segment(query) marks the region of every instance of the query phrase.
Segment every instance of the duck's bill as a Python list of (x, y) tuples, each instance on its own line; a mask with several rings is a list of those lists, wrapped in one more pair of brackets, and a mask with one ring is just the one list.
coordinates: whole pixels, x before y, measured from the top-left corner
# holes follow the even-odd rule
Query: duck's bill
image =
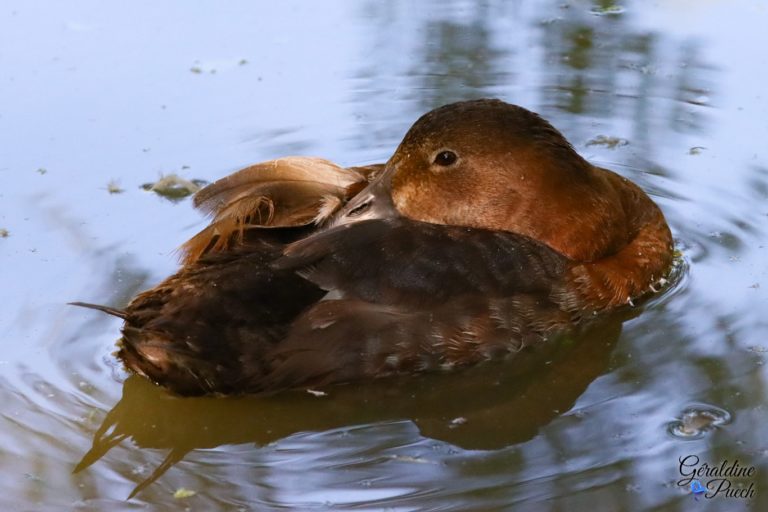
[(396, 167), (389, 162), (384, 171), (378, 176), (364, 189), (354, 197), (342, 208), (337, 213), (329, 225), (336, 226), (354, 223), (366, 220), (392, 218), (401, 216), (392, 202), (391, 193), (391, 178)]

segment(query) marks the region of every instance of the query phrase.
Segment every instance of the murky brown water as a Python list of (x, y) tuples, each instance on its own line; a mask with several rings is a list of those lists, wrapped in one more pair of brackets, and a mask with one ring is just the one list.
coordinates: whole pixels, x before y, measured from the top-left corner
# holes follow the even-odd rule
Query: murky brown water
[[(665, 2), (508, 1), (344, 2), (152, 2), (110, 3), (5, 0), (0, 7), (0, 443), (0, 510), (339, 510), (725, 510), (768, 510), (767, 358), (768, 354), (768, 72), (768, 7), (761, 2), (672, 0)], [(205, 223), (186, 200), (174, 203), (140, 188), (165, 173), (211, 181), (249, 163), (288, 154), (321, 155), (347, 165), (386, 160), (410, 124), (424, 111), (449, 101), (493, 95), (538, 111), (564, 132), (582, 154), (639, 182), (664, 208), (686, 262), (676, 288), (629, 318), (616, 318), (512, 363), (496, 363), (457, 374), (330, 388), (325, 398), (297, 392), (268, 398), (178, 399), (123, 371), (111, 356), (120, 322), (64, 305), (73, 299), (120, 305), (176, 268), (172, 250)], [(756, 468), (752, 477), (731, 478), (733, 486), (755, 487), (753, 499), (695, 497), (681, 481), (679, 458), (689, 454), (716, 466), (725, 460)], [(196, 494), (173, 497), (182, 488)]]

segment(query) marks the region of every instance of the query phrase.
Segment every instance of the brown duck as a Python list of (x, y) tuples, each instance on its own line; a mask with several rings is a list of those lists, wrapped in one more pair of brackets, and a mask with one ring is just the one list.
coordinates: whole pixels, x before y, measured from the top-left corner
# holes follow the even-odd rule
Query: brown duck
[(415, 122), (387, 164), (344, 168), (322, 159), (293, 157), (257, 164), (217, 181), (197, 194), (194, 205), (214, 217), (210, 225), (184, 245), (183, 268), (160, 284), (136, 297), (124, 310), (81, 303), (125, 319), (118, 356), (128, 368), (181, 395), (258, 393), (383, 377), (395, 374), (451, 369), (518, 352), (525, 347), (653, 293), (670, 269), (673, 251), (672, 237), (661, 211), (641, 189), (627, 179), (584, 161), (557, 130), (533, 112), (501, 101), (486, 99), (449, 104), (428, 113)]

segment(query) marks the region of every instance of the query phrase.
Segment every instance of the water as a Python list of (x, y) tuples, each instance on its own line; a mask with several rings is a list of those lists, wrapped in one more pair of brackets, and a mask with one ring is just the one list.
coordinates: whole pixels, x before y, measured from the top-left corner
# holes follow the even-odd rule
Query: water
[[(4, 510), (268, 510), (272, 509), (367, 510), (685, 510), (765, 510), (768, 503), (768, 430), (765, 426), (768, 343), (768, 186), (766, 60), (768, 9), (763, 3), (742, 1), (593, 2), (556, 0), (541, 2), (273, 2), (67, 2), (6, 0), (0, 7), (0, 209), (0, 435), (0, 504)], [(384, 161), (419, 114), (445, 102), (493, 95), (538, 111), (561, 129), (583, 155), (634, 180), (651, 193), (666, 214), (686, 263), (676, 288), (629, 318), (619, 318), (513, 364), (496, 363), (462, 373), (326, 389), (328, 397), (299, 392), (264, 398), (180, 400), (123, 371), (112, 356), (120, 321), (64, 305), (72, 299), (121, 305), (177, 268), (173, 249), (206, 223), (187, 200), (173, 202), (140, 188), (167, 173), (209, 182), (252, 162), (290, 154), (320, 155), (347, 165)], [(757, 488), (753, 499), (695, 497), (681, 481), (679, 459), (691, 454), (715, 466), (724, 461), (755, 467), (755, 475), (732, 483)], [(678, 426), (697, 435), (675, 435)], [(196, 494), (173, 497), (182, 488)]]

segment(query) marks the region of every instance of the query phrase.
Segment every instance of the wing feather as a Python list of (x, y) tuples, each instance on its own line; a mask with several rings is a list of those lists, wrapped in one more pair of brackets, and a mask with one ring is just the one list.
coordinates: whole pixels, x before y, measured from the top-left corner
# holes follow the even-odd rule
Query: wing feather
[(285, 228), (306, 226), (312, 224), (321, 225), (338, 209), (365, 186), (374, 175), (383, 169), (383, 164), (344, 168), (324, 159), (309, 157), (286, 157), (253, 165), (214, 182), (197, 193), (194, 199), (194, 206), (213, 218), (211, 224), (194, 236), (181, 247), (183, 264), (191, 264), (207, 253), (228, 250), (232, 245), (242, 243), (246, 231), (258, 228)]

